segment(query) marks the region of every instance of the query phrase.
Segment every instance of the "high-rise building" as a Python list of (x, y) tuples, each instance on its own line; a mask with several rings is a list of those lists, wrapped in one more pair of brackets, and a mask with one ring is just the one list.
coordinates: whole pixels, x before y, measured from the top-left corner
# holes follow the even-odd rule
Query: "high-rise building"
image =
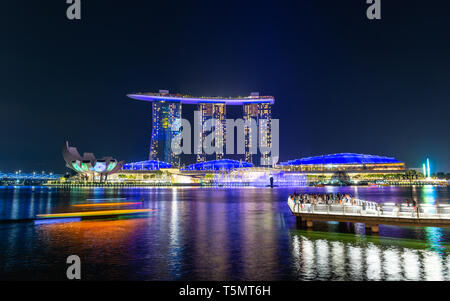
[(180, 102), (154, 101), (152, 104), (152, 122), (153, 126), (152, 130), (150, 151), (149, 158), (150, 160), (154, 160), (166, 162), (174, 164), (178, 163), (177, 156), (171, 151), (171, 143), (175, 136), (179, 134), (180, 131), (182, 107)]
[[(260, 103), (259, 106), (258, 118), (259, 118), (258, 122), (259, 128), (259, 136), (260, 146), (267, 147), (265, 148), (271, 149), (272, 143), (271, 115), (271, 105), (268, 103)], [(272, 162), (270, 161), (271, 157), (269, 153), (261, 153), (260, 165), (272, 165)]]
[(268, 102), (264, 103), (250, 103), (244, 104), (243, 109), (244, 113), (243, 118), (245, 122), (252, 120), (257, 124), (259, 129), (257, 133), (253, 133), (254, 127), (246, 125), (244, 132), (245, 142), (244, 140), (245, 152), (244, 159), (246, 162), (255, 164), (258, 162), (263, 165), (270, 165), (269, 158), (269, 154), (259, 154), (261, 159), (258, 161), (257, 158), (258, 155), (254, 149), (252, 152), (252, 147), (257, 148), (261, 145), (270, 148), (272, 143), (271, 138), (271, 104)]
[[(248, 125), (244, 127), (244, 146), (245, 148), (244, 161), (250, 163), (256, 163), (257, 149), (258, 139), (257, 134), (259, 133), (253, 131), (257, 128), (253, 128), (250, 126), (248, 126), (249, 122), (252, 121), (256, 123), (255, 126), (257, 125), (258, 120), (259, 104), (255, 103), (248, 104), (243, 104), (243, 118), (244, 122)], [(252, 148), (253, 145), (254, 151)]]
[[(223, 103), (198, 103), (198, 110), (200, 113), (200, 120), (201, 124), (199, 126), (201, 130), (199, 137), (197, 160), (197, 162), (204, 162), (208, 161), (212, 159), (218, 160), (223, 158), (224, 154), (225, 141), (226, 133), (226, 105)], [(214, 131), (214, 144), (219, 148), (217, 152), (211, 156), (209, 156), (202, 150), (202, 146), (207, 136), (209, 131)], [(208, 120), (211, 120), (212, 126), (208, 128), (207, 125)], [(221, 128), (215, 128), (217, 124)]]
[[(197, 152), (197, 162), (204, 162), (213, 159), (220, 159), (224, 158), (225, 145), (226, 141), (226, 105), (238, 105), (243, 106), (243, 116), (244, 120), (251, 118), (255, 120), (259, 125), (261, 120), (267, 120), (259, 128), (259, 133), (252, 133), (251, 129), (245, 129), (245, 154), (243, 159), (248, 162), (257, 163), (256, 157), (250, 153), (249, 146), (254, 142), (258, 148), (258, 140), (261, 139), (263, 145), (271, 147), (271, 105), (275, 103), (273, 96), (259, 96), (259, 93), (253, 93), (249, 96), (245, 97), (194, 97), (187, 95), (175, 94), (171, 94), (166, 90), (160, 90), (159, 93), (140, 93), (126, 95), (133, 99), (153, 102), (152, 106), (153, 124), (150, 154), (150, 159), (172, 163), (178, 163), (178, 159), (171, 149), (172, 141), (179, 134), (180, 128), (176, 126), (172, 128), (174, 124), (181, 123), (182, 104), (196, 105), (200, 113), (199, 128), (201, 128)], [(208, 134), (209, 130), (205, 125), (207, 121), (212, 119), (217, 120), (220, 127), (218, 131), (215, 131), (215, 135), (213, 144), (217, 146), (223, 145), (215, 154), (210, 156), (205, 153), (203, 149), (203, 143)], [(264, 158), (268, 158), (268, 155), (264, 155), (260, 163), (264, 164)], [(211, 131), (216, 129), (213, 122)]]

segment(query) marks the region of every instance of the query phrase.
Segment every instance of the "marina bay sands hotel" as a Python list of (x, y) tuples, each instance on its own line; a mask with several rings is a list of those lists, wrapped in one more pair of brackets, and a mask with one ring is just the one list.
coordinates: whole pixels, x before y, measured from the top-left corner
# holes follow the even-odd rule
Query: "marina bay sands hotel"
[[(255, 142), (250, 140), (259, 138), (267, 146), (271, 147), (271, 107), (274, 103), (274, 97), (270, 96), (259, 96), (259, 92), (253, 92), (250, 96), (244, 97), (194, 97), (189, 95), (175, 94), (171, 94), (166, 90), (160, 90), (159, 93), (144, 93), (128, 94), (127, 96), (133, 99), (152, 102), (152, 128), (151, 143), (149, 159), (166, 162), (174, 164), (178, 163), (178, 157), (171, 151), (171, 142), (174, 137), (179, 134), (179, 131), (173, 131), (172, 126), (177, 123), (181, 124), (182, 104), (196, 105), (201, 117), (199, 121), (201, 131), (199, 139), (199, 143), (200, 149), (207, 135), (207, 131), (205, 125), (206, 121), (212, 119), (218, 120), (222, 130), (215, 133), (223, 133), (214, 138), (215, 142), (221, 142), (225, 149), (226, 140), (226, 105), (243, 106), (243, 121), (253, 119), (259, 123), (259, 120), (268, 120), (264, 127), (259, 127), (258, 133), (251, 133), (252, 128), (247, 126), (244, 130), (244, 138), (245, 152), (243, 160), (246, 162), (256, 164), (260, 163), (257, 159), (256, 155), (250, 151), (250, 146)], [(210, 159), (223, 159), (224, 155), (223, 151), (215, 154), (215, 158), (209, 158), (203, 151), (199, 150), (197, 153), (197, 162), (204, 162)]]

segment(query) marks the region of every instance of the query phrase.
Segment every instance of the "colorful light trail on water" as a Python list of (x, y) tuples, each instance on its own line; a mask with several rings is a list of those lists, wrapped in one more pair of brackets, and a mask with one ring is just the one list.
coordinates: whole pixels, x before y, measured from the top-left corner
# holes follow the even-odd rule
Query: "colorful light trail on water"
[(54, 218), (75, 217), (84, 217), (107, 216), (111, 216), (122, 215), (142, 213), (152, 212), (156, 210), (150, 209), (125, 209), (123, 210), (104, 210), (96, 211), (74, 212), (67, 213), (47, 214), (38, 214), (37, 217), (40, 218)]
[(108, 207), (115, 206), (124, 206), (131, 205), (142, 204), (142, 202), (110, 202), (106, 203), (97, 203), (79, 204), (72, 205), (75, 207), (105, 207), (110, 206)]

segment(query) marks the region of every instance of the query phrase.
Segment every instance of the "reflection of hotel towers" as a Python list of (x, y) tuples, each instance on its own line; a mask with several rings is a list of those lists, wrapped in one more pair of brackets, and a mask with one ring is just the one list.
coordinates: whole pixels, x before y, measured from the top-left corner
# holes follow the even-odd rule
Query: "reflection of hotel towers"
[[(244, 110), (243, 119), (247, 120), (251, 118), (255, 121), (267, 120), (264, 126), (259, 127), (259, 133), (252, 133), (251, 128), (246, 127), (245, 132), (245, 150), (244, 161), (256, 164), (256, 159), (255, 154), (251, 154), (251, 142), (258, 149), (258, 140), (261, 139), (263, 145), (271, 146), (271, 106), (274, 102), (273, 96), (259, 96), (258, 92), (251, 93), (251, 96), (245, 97), (228, 98), (214, 97), (194, 97), (187, 95), (175, 94), (171, 94), (166, 90), (160, 90), (159, 93), (140, 93), (126, 95), (133, 99), (152, 102), (152, 118), (153, 124), (150, 153), (150, 159), (172, 163), (178, 163), (178, 157), (171, 151), (171, 143), (173, 138), (180, 133), (180, 130), (172, 130), (172, 126), (177, 124), (181, 125), (181, 108), (182, 104), (193, 104), (197, 105), (201, 115), (201, 129), (200, 140), (202, 143), (210, 131), (206, 132), (205, 126), (205, 122), (210, 119), (214, 119), (219, 120), (223, 131), (219, 130), (214, 140), (218, 142), (223, 141), (223, 151), (211, 156), (215, 159), (219, 159), (223, 158), (225, 149), (226, 121), (226, 105), (242, 105)], [(201, 162), (211, 159), (204, 153), (200, 153), (197, 157), (197, 162)], [(262, 155), (261, 165), (268, 159), (268, 155)]]

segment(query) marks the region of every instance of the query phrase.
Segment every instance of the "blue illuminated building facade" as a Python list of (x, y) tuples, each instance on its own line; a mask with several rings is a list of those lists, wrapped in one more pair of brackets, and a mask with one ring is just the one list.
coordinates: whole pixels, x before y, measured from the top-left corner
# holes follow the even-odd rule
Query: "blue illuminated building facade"
[(29, 184), (31, 185), (45, 182), (58, 180), (62, 175), (58, 174), (48, 173), (43, 173), (45, 172), (39, 173), (36, 172), (30, 173), (17, 172), (13, 173), (4, 173), (0, 172), (0, 185), (12, 185), (22, 183)]
[(406, 168), (404, 163), (392, 157), (350, 153), (341, 153), (337, 154), (334, 154), (310, 157), (282, 162), (277, 165), (285, 170), (312, 171), (387, 171), (385, 172), (393, 171), (404, 171)]
[(140, 171), (143, 170), (147, 170), (151, 171), (158, 170), (165, 168), (171, 168), (172, 164), (166, 162), (151, 160), (148, 160), (144, 161), (129, 163), (123, 165), (122, 170), (136, 170)]
[(172, 152), (171, 147), (172, 140), (180, 133), (181, 119), (181, 112), (182, 110), (181, 103), (177, 102), (155, 101), (152, 104), (152, 119), (153, 123), (149, 159), (151, 160), (167, 162), (173, 164), (177, 162), (177, 156)]
[(253, 167), (253, 164), (241, 161), (231, 160), (227, 159), (223, 159), (221, 160), (216, 160), (204, 162), (202, 162), (190, 165), (183, 169), (184, 170), (197, 171), (212, 170), (211, 171), (215, 170), (216, 171), (220, 170), (223, 171), (227, 171), (236, 169), (241, 168), (248, 168)]
[(50, 173), (51, 174), (43, 173), (17, 173), (19, 172), (13, 173), (1, 173), (0, 171), (0, 180), (12, 179), (13, 180), (56, 180), (58, 179), (63, 175)]

